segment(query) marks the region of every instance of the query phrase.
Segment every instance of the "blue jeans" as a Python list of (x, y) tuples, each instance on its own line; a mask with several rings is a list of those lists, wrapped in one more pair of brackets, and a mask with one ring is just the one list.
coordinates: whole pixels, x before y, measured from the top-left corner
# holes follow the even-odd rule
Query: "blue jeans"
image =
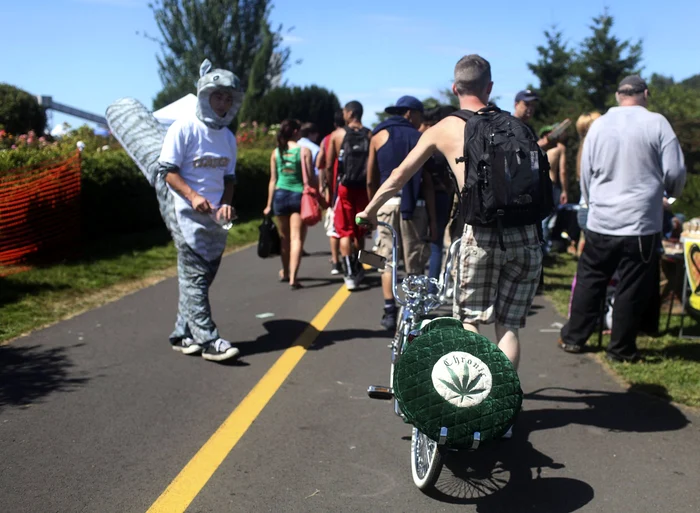
[(429, 263), (429, 277), (439, 279), (442, 264), (443, 254), (443, 241), (446, 227), (449, 221), (450, 209), (450, 203), (448, 194), (444, 191), (435, 191), (435, 202), (437, 233), (437, 237), (435, 241), (430, 243), (431, 253)]
[(550, 231), (549, 224), (556, 218), (557, 208), (560, 204), (561, 188), (559, 185), (553, 185), (553, 199), (555, 207), (555, 210), (552, 214), (542, 221), (542, 231), (543, 235), (544, 249), (545, 253), (548, 253), (551, 246)]

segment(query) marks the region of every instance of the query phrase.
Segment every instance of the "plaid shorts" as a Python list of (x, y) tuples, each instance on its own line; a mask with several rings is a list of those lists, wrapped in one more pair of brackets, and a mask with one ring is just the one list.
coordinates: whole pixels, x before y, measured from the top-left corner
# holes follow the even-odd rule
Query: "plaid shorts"
[(498, 233), (495, 229), (466, 225), (460, 246), (458, 288), (454, 295), (453, 314), (463, 322), (474, 324), (489, 324), (495, 322), (509, 328), (517, 329), (525, 326), (528, 313), (537, 290), (542, 269), (542, 253), (536, 225), (519, 227), (503, 228), (503, 239), (506, 251), (500, 249)]

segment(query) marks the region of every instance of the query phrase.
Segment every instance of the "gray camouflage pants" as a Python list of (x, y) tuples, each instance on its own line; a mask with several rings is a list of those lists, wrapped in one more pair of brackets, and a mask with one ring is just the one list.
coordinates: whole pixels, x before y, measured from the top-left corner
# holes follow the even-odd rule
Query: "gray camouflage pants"
[(174, 330), (170, 337), (170, 341), (176, 341), (185, 337), (193, 338), (197, 343), (204, 344), (219, 339), (219, 332), (212, 318), (209, 297), (209, 289), (217, 273), (221, 261), (221, 257), (212, 262), (208, 261), (193, 251), (186, 243), (177, 246), (178, 252), (178, 277), (179, 293), (178, 312)]
[(209, 297), (209, 289), (219, 269), (221, 257), (213, 261), (208, 261), (198, 254), (185, 242), (176, 219), (172, 196), (162, 176), (157, 176), (155, 184), (161, 215), (170, 232), (178, 252), (178, 279), (179, 291), (178, 312), (174, 330), (170, 336), (170, 340), (174, 342), (186, 337), (194, 339), (197, 343), (204, 344), (219, 339), (219, 332), (212, 318)]

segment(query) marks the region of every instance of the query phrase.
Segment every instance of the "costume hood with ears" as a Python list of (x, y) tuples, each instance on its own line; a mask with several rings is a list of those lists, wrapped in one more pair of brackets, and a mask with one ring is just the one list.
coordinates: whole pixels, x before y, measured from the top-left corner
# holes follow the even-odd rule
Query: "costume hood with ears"
[[(198, 101), (196, 111), (197, 118), (211, 128), (220, 129), (229, 125), (233, 120), (241, 106), (244, 94), (240, 87), (240, 81), (236, 75), (229, 71), (221, 69), (212, 69), (212, 63), (206, 58), (200, 67), (200, 78), (197, 84), (197, 91)], [(210, 97), (213, 91), (218, 89), (229, 90), (233, 95), (233, 103), (231, 109), (226, 113), (224, 117), (220, 117), (215, 113), (210, 104)]]

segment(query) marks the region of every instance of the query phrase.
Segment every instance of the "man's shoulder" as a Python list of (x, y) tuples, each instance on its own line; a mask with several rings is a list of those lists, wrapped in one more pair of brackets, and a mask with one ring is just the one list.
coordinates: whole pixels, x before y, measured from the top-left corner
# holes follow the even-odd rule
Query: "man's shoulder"
[(464, 130), (467, 123), (462, 119), (455, 116), (447, 116), (440, 121), (435, 125), (427, 130), (424, 134), (430, 134), (429, 137), (444, 139), (454, 138), (457, 139), (462, 139), (464, 135)]

